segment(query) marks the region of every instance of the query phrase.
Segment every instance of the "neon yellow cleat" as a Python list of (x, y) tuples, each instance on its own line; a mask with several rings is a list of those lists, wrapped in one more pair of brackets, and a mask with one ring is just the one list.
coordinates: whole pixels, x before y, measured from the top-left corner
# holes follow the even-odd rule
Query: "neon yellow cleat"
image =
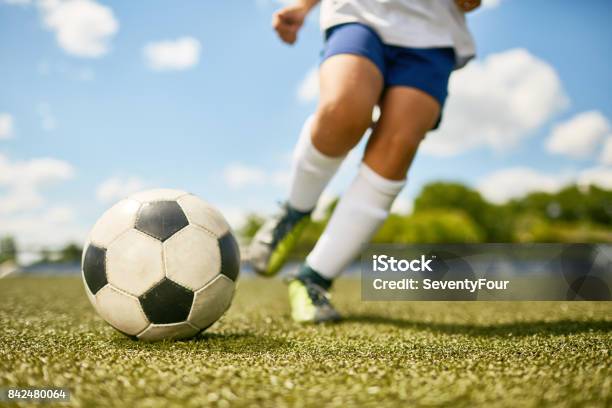
[(295, 278), (289, 282), (289, 298), (291, 310), (291, 315), (293, 320), (300, 323), (315, 323), (336, 322), (340, 320), (341, 316), (334, 308), (330, 302), (330, 295), (325, 289), (311, 282), (305, 281)]
[(253, 266), (255, 272), (263, 276), (270, 277), (275, 275), (282, 267), (291, 251), (295, 246), (303, 231), (310, 221), (310, 212), (300, 212), (291, 208), (286, 203), (282, 208), (281, 212), (264, 224), (255, 235), (247, 251), (249, 263)]

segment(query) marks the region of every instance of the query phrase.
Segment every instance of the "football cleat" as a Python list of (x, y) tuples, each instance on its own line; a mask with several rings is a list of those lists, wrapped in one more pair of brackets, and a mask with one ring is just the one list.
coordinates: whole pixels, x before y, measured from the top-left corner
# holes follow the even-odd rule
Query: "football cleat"
[(292, 209), (287, 203), (281, 207), (281, 211), (265, 223), (257, 232), (248, 248), (248, 257), (249, 261), (256, 273), (268, 277), (274, 276), (282, 267), (291, 251), (295, 246), (304, 229), (310, 221), (310, 212), (302, 212)]

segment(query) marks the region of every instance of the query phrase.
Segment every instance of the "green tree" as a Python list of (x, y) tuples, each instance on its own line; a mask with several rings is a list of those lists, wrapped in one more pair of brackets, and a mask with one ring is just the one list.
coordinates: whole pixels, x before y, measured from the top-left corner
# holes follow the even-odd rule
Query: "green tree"
[(470, 216), (460, 210), (442, 209), (444, 210), (435, 210), (421, 211), (405, 218), (404, 221), (402, 231), (396, 242), (405, 243), (475, 243), (483, 241), (485, 235), (479, 226), (472, 220)]
[(259, 229), (264, 223), (264, 218), (258, 215), (254, 214), (249, 214), (246, 219), (243, 226), (238, 230), (238, 234), (247, 241), (251, 240)]
[(303, 259), (311, 250), (314, 246), (321, 235), (327, 223), (327, 220), (320, 221), (314, 221), (308, 224), (304, 230), (301, 236), (291, 254), (290, 257), (294, 259)]
[(477, 191), (459, 183), (441, 182), (434, 182), (425, 186), (414, 202), (414, 214), (424, 211), (437, 210), (461, 210), (474, 221), (484, 233), (486, 241), (495, 242), (504, 242), (511, 241), (513, 220), (512, 213), (509, 209), (503, 206), (497, 206), (486, 201)]
[(407, 216), (404, 216), (396, 214), (390, 214), (387, 219), (373, 238), (373, 242), (378, 243), (399, 243), (406, 230), (406, 220)]
[(608, 191), (595, 186), (583, 188), (574, 185), (568, 186), (556, 193), (534, 192), (521, 199), (513, 200), (509, 205), (516, 214), (536, 214), (548, 220), (571, 222), (587, 222), (605, 225), (612, 225), (612, 191)]
[(0, 238), (0, 264), (7, 261), (11, 261), (15, 262), (17, 259), (18, 248), (15, 239), (11, 236), (7, 236)]
[(608, 226), (612, 225), (612, 190), (605, 190), (595, 186), (590, 186), (588, 190), (588, 195), (586, 199), (589, 217), (593, 222)]
[(41, 255), (37, 263), (48, 263), (53, 261), (53, 253), (50, 249), (46, 248), (42, 248), (41, 252), (40, 250), (40, 255)]
[[(556, 193), (535, 192), (501, 205), (488, 202), (475, 190), (459, 183), (435, 182), (425, 186), (415, 201), (413, 214), (409, 216), (391, 214), (372, 240), (378, 243), (450, 243), (473, 242), (612, 242), (612, 191), (593, 186), (587, 187), (569, 186)], [(334, 200), (326, 209), (324, 219), (310, 224), (306, 229), (291, 256), (295, 259), (304, 257), (315, 244), (325, 227), (338, 201)], [(240, 232), (243, 237), (250, 239), (262, 224), (263, 218), (251, 214)]]
[(588, 201), (589, 196), (588, 192), (583, 192), (576, 185), (572, 186), (569, 186), (563, 189), (552, 197), (557, 200), (560, 206), (560, 219), (568, 221), (585, 221), (590, 219), (589, 215), (589, 205)]
[(57, 262), (80, 262), (82, 254), (82, 248), (74, 243), (70, 243), (64, 247), (60, 250), (57, 258)]

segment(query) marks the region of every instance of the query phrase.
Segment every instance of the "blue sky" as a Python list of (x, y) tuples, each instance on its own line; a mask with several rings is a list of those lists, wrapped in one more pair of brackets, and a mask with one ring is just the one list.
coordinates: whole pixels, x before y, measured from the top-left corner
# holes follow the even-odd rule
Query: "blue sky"
[[(270, 16), (280, 2), (272, 0), (179, 1), (109, 1), (75, 0), (0, 0), (0, 233), (14, 233), (25, 243), (53, 244), (69, 239), (80, 239), (105, 208), (134, 189), (161, 186), (188, 189), (220, 207), (236, 225), (248, 211), (269, 212), (284, 197), (292, 148), (302, 123), (316, 105), (316, 82), (311, 75), (322, 45), (316, 14), (310, 17), (295, 47), (282, 46), (270, 28)], [(612, 101), (610, 79), (612, 60), (612, 2), (500, 0), (487, 2), (487, 7), (469, 16), (469, 24), (477, 43), (478, 59), (452, 78), (451, 94), (440, 134), (431, 133), (411, 172), (409, 186), (397, 202), (397, 210), (406, 210), (424, 183), (438, 179), (460, 180), (480, 189), (490, 199), (500, 201), (537, 189), (552, 191), (569, 182), (594, 183), (612, 188)], [(326, 194), (327, 198), (341, 192), (350, 181), (359, 158), (358, 152), (351, 156)], [(87, 24), (78, 24), (82, 12)]]

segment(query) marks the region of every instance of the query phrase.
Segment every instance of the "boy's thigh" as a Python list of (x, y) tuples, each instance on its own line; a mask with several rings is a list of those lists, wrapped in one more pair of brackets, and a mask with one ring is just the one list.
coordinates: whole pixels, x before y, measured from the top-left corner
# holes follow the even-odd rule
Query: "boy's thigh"
[(319, 103), (312, 129), (312, 141), (315, 147), (322, 153), (329, 156), (335, 157), (344, 155), (357, 144), (372, 122), (372, 112), (382, 93), (383, 83), (382, 77), (376, 67), (368, 60), (362, 57), (346, 54), (339, 54), (331, 57), (323, 62), (320, 68), (320, 92)]
[[(387, 69), (385, 79), (385, 88), (389, 89), (400, 88), (407, 88), (418, 90), (436, 101), (440, 109), (438, 120), (432, 125), (431, 129), (437, 128), (441, 119), (441, 115), (448, 93), (449, 78), (455, 66), (455, 55), (452, 48), (415, 49), (389, 46), (387, 50)], [(410, 104), (412, 99), (420, 99), (420, 95), (416, 93), (402, 96), (400, 91), (394, 95), (399, 103)]]
[(345, 107), (353, 107), (356, 111), (365, 110), (369, 116), (373, 108), (378, 102), (382, 92), (384, 81), (381, 73), (374, 63), (365, 57), (352, 54), (337, 54), (326, 59), (321, 65), (319, 71), (320, 105), (333, 104), (340, 104)]
[(380, 103), (381, 109), (381, 115), (376, 127), (376, 133), (382, 136), (388, 135), (390, 137), (393, 135), (407, 139), (422, 139), (425, 135), (435, 124), (441, 112), (441, 106), (438, 99), (434, 98), (428, 93), (419, 88), (403, 86), (393, 86), (386, 89)]
[(359, 23), (340, 24), (327, 30), (325, 46), (322, 55), (322, 61), (320, 69), (321, 101), (325, 103), (329, 101), (333, 102), (339, 99), (350, 105), (357, 105), (361, 104), (373, 107), (378, 101), (384, 85), (384, 67), (385, 47), (378, 35), (371, 28)]

